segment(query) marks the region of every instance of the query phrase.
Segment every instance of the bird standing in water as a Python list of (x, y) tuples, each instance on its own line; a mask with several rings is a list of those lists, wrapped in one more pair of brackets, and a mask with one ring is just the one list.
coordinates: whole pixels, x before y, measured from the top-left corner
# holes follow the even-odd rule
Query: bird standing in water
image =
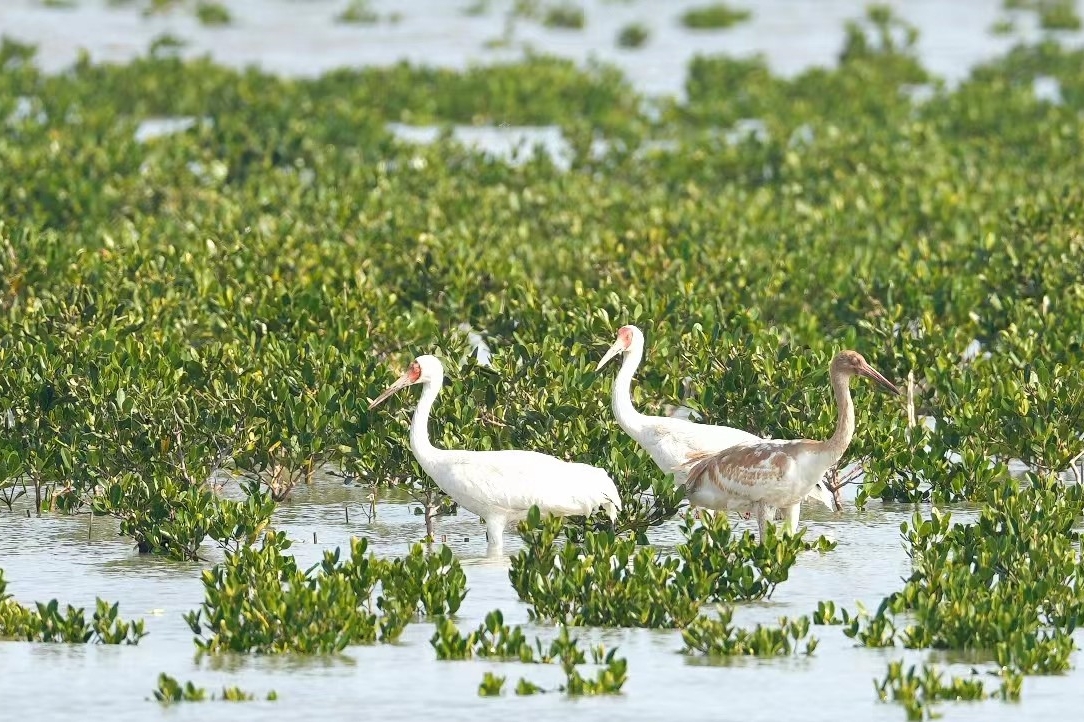
[[(640, 413), (633, 406), (631, 395), (631, 381), (644, 355), (644, 335), (635, 325), (625, 325), (618, 330), (616, 340), (597, 365), (596, 372), (616, 356), (622, 355), (622, 362), (612, 390), (612, 408), (619, 426), (645, 450), (664, 473), (674, 475), (674, 484), (679, 487), (685, 484), (688, 470), (687, 462), (741, 443), (762, 441), (760, 437), (740, 429), (698, 423), (668, 416), (653, 416)], [(819, 480), (809, 491), (808, 497), (823, 502), (829, 509), (836, 509), (834, 496), (823, 481)], [(744, 511), (736, 499), (730, 510)]]
[(617, 488), (606, 471), (590, 465), (565, 461), (538, 452), (517, 450), (480, 451), (438, 449), (431, 444), (427, 427), (430, 411), (443, 383), (444, 374), (441, 362), (431, 354), (416, 357), (405, 373), (368, 406), (372, 409), (401, 389), (414, 384), (422, 384), (422, 392), (410, 426), (410, 448), (419, 464), (444, 492), (461, 506), (484, 519), (487, 527), (489, 554), (498, 554), (503, 547), (503, 533), (508, 522), (522, 520), (533, 505), (537, 505), (543, 514), (550, 513), (560, 516), (589, 515), (601, 507), (614, 520), (622, 505)]
[(765, 528), (777, 509), (784, 511), (784, 528), (793, 531), (797, 526), (801, 500), (840, 459), (852, 440), (855, 428), (855, 414), (849, 388), (850, 379), (857, 375), (871, 379), (893, 394), (900, 395), (900, 390), (873, 368), (856, 351), (841, 351), (831, 362), (830, 377), (838, 412), (836, 430), (828, 440), (759, 440), (742, 443), (713, 454), (701, 454), (683, 466), (689, 468), (686, 489), (690, 504), (711, 509), (751, 507), (757, 518), (759, 537), (764, 538)]

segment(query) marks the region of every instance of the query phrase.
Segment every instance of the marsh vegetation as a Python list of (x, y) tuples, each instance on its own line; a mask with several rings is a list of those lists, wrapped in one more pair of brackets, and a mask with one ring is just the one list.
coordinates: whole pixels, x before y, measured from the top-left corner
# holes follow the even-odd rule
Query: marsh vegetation
[[(391, 663), (409, 711), (450, 698), (486, 713), (531, 700), (475, 700), (558, 690), (607, 715), (622, 697), (644, 701), (644, 717), (659, 716), (665, 696), (705, 700), (724, 683), (748, 692), (755, 674), (802, 681), (831, 667), (841, 716), (881, 698), (904, 706), (875, 713), (919, 718), (956, 699), (982, 700), (990, 718), (1027, 716), (1031, 684), (1067, 704), (1082, 607), (1079, 539), (1084, 413), (1084, 294), (1079, 259), (1084, 251), (1084, 54), (1049, 40), (1017, 47), (951, 87), (929, 73), (916, 54), (918, 31), (883, 7), (847, 23), (837, 65), (782, 78), (762, 59), (702, 54), (689, 65), (684, 99), (645, 97), (615, 68), (542, 56), (455, 71), (402, 63), (298, 79), (154, 53), (120, 66), (81, 61), (62, 75), (41, 72), (32, 48), (5, 37), (0, 57), (0, 545), (10, 581), (0, 575), (0, 638), (0, 660), (53, 642), (98, 643), (121, 655), (170, 650), (138, 679), (130, 704), (218, 699), (263, 702), (267, 688), (291, 714), (316, 705), (282, 670), (295, 663), (307, 680)], [(621, 324), (643, 327), (652, 349), (633, 387), (637, 405), (655, 414), (666, 407), (772, 438), (826, 438), (836, 421), (824, 370), (839, 348), (855, 348), (909, 392), (905, 401), (856, 389), (858, 433), (832, 479), (846, 502), (843, 513), (803, 510), (804, 533), (755, 536), (737, 515), (689, 514), (670, 480), (612, 420), (609, 377), (594, 367)], [(555, 519), (534, 512), (518, 528), (506, 567), (483, 566), (484, 528), (447, 499), (409, 453), (404, 402), (366, 407), (418, 354), (443, 358), (447, 388), (428, 428), (440, 448), (536, 450), (605, 468), (621, 493), (620, 514)], [(507, 158), (464, 146), (444, 131), (429, 145), (399, 140), (390, 124), (556, 126), (568, 156), (523, 147)], [(442, 686), (410, 695), (407, 670)], [(104, 589), (78, 587), (69, 555)], [(773, 694), (773, 714), (808, 702)], [(158, 590), (168, 590), (168, 616), (157, 621)]]

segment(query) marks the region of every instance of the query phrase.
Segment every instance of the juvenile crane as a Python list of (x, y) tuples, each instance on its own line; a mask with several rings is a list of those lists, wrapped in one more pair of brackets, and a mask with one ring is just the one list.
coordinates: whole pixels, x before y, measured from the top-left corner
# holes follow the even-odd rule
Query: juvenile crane
[[(687, 462), (741, 443), (762, 441), (760, 437), (736, 428), (703, 424), (667, 416), (653, 416), (640, 413), (633, 406), (631, 395), (631, 381), (642, 360), (644, 351), (644, 335), (635, 325), (625, 325), (618, 330), (616, 340), (597, 365), (596, 371), (600, 370), (614, 357), (622, 354), (622, 362), (612, 389), (612, 408), (619, 426), (643, 448), (665, 474), (673, 473), (675, 486), (684, 486), (688, 471)], [(808, 498), (823, 502), (829, 509), (835, 509), (835, 497), (823, 481), (819, 480), (808, 493)], [(736, 500), (729, 508), (736, 511), (745, 511)]]
[(759, 440), (742, 443), (713, 454), (703, 454), (684, 465), (689, 468), (686, 489), (690, 504), (711, 509), (751, 508), (757, 519), (759, 538), (763, 540), (766, 525), (777, 510), (783, 510), (785, 528), (793, 532), (798, 522), (800, 501), (831, 467), (837, 463), (851, 442), (855, 428), (854, 408), (849, 389), (850, 379), (856, 374), (871, 379), (893, 394), (900, 395), (900, 390), (873, 368), (856, 351), (843, 351), (835, 356), (830, 366), (831, 383), (838, 411), (837, 424), (834, 434), (826, 441), (802, 440)]
[(560, 516), (589, 515), (600, 506), (613, 520), (621, 508), (621, 500), (616, 486), (606, 471), (587, 464), (568, 462), (538, 452), (518, 450), (480, 451), (440, 449), (433, 446), (429, 438), (428, 423), (431, 408), (443, 385), (444, 371), (441, 362), (432, 355), (422, 355), (415, 359), (404, 374), (368, 406), (371, 410), (401, 389), (414, 384), (422, 384), (422, 392), (410, 426), (410, 448), (419, 464), (444, 492), (464, 508), (484, 519), (488, 531), (488, 554), (499, 554), (503, 546), (503, 533), (508, 522), (522, 520), (533, 505), (537, 505), (543, 514), (550, 513)]

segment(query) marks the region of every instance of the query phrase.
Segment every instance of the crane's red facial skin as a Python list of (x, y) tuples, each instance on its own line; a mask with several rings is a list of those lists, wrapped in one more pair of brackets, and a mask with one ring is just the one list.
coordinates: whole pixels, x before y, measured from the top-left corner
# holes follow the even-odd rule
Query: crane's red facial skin
[(370, 410), (382, 403), (396, 392), (401, 389), (419, 382), (422, 374), (422, 369), (420, 364), (415, 360), (401, 376), (369, 405)]
[(617, 340), (627, 349), (632, 345), (633, 337), (631, 327), (625, 326), (619, 329), (617, 336)]

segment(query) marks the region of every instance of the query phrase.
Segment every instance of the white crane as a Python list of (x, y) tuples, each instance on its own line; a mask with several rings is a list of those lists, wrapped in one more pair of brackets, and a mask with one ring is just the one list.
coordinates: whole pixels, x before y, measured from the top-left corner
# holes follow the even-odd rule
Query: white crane
[(443, 383), (444, 373), (442, 363), (432, 355), (422, 355), (415, 359), (404, 374), (369, 405), (370, 410), (402, 388), (421, 383), (422, 392), (410, 426), (410, 448), (419, 464), (444, 492), (464, 508), (484, 519), (488, 535), (488, 554), (498, 554), (503, 547), (503, 531), (509, 522), (523, 519), (534, 504), (543, 512), (560, 516), (589, 515), (600, 507), (614, 520), (622, 505), (618, 490), (606, 471), (590, 465), (565, 461), (538, 452), (518, 450), (479, 451), (438, 449), (431, 444), (427, 427), (430, 411)]
[(837, 425), (834, 434), (826, 441), (802, 440), (760, 440), (745, 442), (713, 454), (703, 454), (684, 465), (691, 468), (687, 475), (686, 491), (690, 504), (711, 509), (752, 508), (757, 518), (759, 538), (763, 539), (766, 525), (777, 509), (784, 511), (784, 528), (792, 531), (797, 527), (800, 501), (840, 459), (851, 441), (855, 427), (854, 408), (849, 389), (849, 381), (855, 374), (872, 379), (893, 394), (900, 395), (900, 390), (872, 368), (860, 354), (854, 351), (842, 351), (834, 357), (830, 367), (831, 382), (838, 411)]
[[(619, 354), (623, 357), (612, 391), (612, 408), (619, 426), (642, 447), (665, 474), (674, 474), (674, 484), (680, 488), (687, 482), (687, 462), (741, 443), (759, 441), (760, 437), (740, 429), (698, 423), (673, 417), (644, 415), (634, 408), (631, 396), (631, 381), (642, 360), (644, 351), (644, 335), (635, 325), (626, 325), (618, 330), (616, 340), (596, 367), (597, 371)], [(823, 481), (818, 481), (808, 493), (810, 499), (821, 501), (830, 509), (835, 510), (834, 495)], [(736, 502), (729, 510), (749, 512)]]

